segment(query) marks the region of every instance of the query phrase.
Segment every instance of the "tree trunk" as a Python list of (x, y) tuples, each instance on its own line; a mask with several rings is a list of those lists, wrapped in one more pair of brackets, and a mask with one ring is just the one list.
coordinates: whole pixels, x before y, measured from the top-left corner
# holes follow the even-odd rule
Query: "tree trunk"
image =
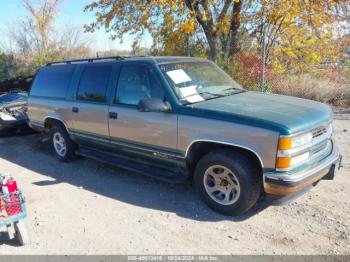
[(213, 61), (215, 62), (217, 60), (218, 56), (218, 48), (217, 43), (218, 39), (217, 38), (210, 34), (206, 34), (207, 42), (208, 40), (209, 50), (209, 58)]
[[(209, 47), (209, 58), (214, 61), (216, 61), (218, 56), (218, 49), (219, 51), (218, 44), (219, 40), (218, 36), (215, 35), (214, 28), (214, 23), (213, 19), (209, 5), (208, 0), (199, 1), (199, 0), (193, 1), (195, 0), (185, 0), (185, 3), (188, 8), (194, 13), (197, 21), (201, 26), (205, 34)], [(201, 6), (205, 11), (203, 14), (200, 7)]]
[(238, 34), (239, 34), (240, 21), (240, 17), (242, 5), (242, 1), (239, 1), (234, 4), (231, 16), (231, 20), (229, 33), (226, 41), (226, 45), (223, 45), (225, 49), (223, 53), (228, 57), (231, 56), (236, 53), (240, 50), (239, 42), (239, 38)]

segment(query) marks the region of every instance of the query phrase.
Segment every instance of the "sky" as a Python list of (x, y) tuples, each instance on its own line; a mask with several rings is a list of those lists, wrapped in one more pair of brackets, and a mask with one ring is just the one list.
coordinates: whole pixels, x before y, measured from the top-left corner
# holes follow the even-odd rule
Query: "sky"
[[(84, 24), (88, 24), (94, 21), (94, 12), (82, 12), (85, 6), (94, 0), (63, 0), (59, 8), (59, 12), (55, 23), (57, 27), (73, 24), (83, 27)], [(21, 4), (22, 0), (0, 0), (0, 39), (6, 39), (7, 32), (7, 28), (16, 21), (28, 15), (27, 11), (25, 9)], [(134, 40), (132, 36), (125, 36), (122, 44), (119, 39), (112, 41), (109, 39), (109, 35), (102, 29), (101, 29), (97, 32), (93, 33), (87, 33), (94, 38), (93, 44), (96, 51), (107, 51), (111, 49), (126, 50), (131, 50), (131, 46)], [(151, 36), (145, 36), (141, 43), (141, 47), (150, 47), (152, 43)], [(38, 0), (30, 0), (34, 2)]]

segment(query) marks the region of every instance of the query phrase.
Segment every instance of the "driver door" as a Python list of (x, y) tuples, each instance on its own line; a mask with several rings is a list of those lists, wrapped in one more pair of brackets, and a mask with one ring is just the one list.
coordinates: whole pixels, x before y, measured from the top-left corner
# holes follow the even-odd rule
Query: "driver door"
[(110, 138), (113, 151), (131, 160), (157, 166), (159, 167), (172, 169), (177, 167), (176, 155), (177, 145), (177, 115), (172, 113), (156, 112), (139, 112), (137, 106), (140, 100), (144, 98), (158, 98), (165, 99), (164, 90), (157, 80), (149, 66), (143, 64), (127, 63), (122, 66), (113, 102), (109, 109), (109, 126)]

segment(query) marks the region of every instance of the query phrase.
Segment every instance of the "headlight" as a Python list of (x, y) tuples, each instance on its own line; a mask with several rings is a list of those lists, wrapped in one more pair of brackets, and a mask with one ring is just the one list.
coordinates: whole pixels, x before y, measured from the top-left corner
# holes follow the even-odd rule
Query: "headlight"
[(306, 152), (299, 155), (293, 156), (278, 156), (276, 162), (276, 169), (283, 171), (284, 170), (288, 170), (292, 168), (296, 167), (308, 161), (310, 154), (309, 152)]
[(0, 119), (4, 120), (5, 121), (12, 121), (17, 119), (12, 116), (8, 114), (1, 112), (0, 113)]
[(293, 137), (280, 137), (278, 145), (278, 149), (281, 150), (288, 150), (303, 146), (311, 143), (312, 141), (313, 136), (311, 132), (305, 134)]
[[(298, 136), (292, 137), (280, 137), (278, 144), (278, 152), (276, 162), (276, 169), (281, 171), (285, 171), (298, 166), (308, 161), (310, 155), (309, 151), (301, 150), (306, 147), (312, 143), (313, 136), (311, 132), (307, 133)], [(304, 152), (298, 153), (299, 150)]]

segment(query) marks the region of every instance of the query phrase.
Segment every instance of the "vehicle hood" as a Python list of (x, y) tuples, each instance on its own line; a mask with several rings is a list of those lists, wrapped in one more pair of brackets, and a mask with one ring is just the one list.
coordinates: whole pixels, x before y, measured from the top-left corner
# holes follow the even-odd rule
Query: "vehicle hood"
[(0, 95), (0, 108), (5, 107), (10, 107), (15, 106), (26, 105), (28, 100), (28, 97), (26, 93), (7, 93)]
[(191, 105), (194, 110), (199, 110), (216, 118), (221, 119), (220, 115), (226, 120), (260, 127), (277, 131), (282, 134), (286, 135), (298, 132), (318, 126), (332, 120), (332, 110), (328, 105), (318, 102), (294, 97), (271, 94), (266, 94), (254, 92), (244, 92), (215, 99), (205, 101)]

